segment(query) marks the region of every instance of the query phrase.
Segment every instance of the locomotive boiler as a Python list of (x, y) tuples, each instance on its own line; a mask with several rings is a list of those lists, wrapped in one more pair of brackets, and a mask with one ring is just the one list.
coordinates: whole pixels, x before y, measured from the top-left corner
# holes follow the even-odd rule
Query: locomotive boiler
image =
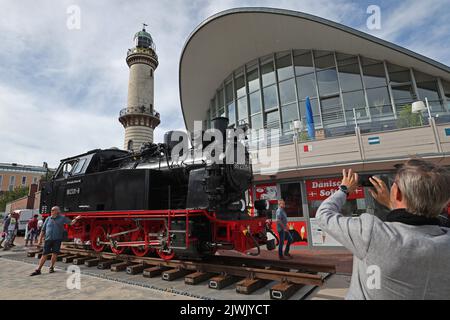
[[(44, 216), (48, 215), (52, 206), (59, 206), (64, 214), (69, 217), (82, 216), (78, 223), (68, 228), (69, 239), (78, 244), (88, 245), (97, 252), (109, 250), (117, 254), (131, 253), (137, 256), (145, 256), (153, 253), (164, 259), (181, 258), (198, 258), (215, 253), (216, 249), (227, 249), (245, 252), (253, 248), (266, 244), (269, 225), (266, 221), (266, 203), (261, 202), (251, 203), (249, 191), (252, 183), (252, 171), (245, 142), (236, 133), (243, 128), (228, 129), (228, 118), (217, 118), (212, 121), (212, 129), (220, 133), (207, 141), (202, 140), (190, 148), (185, 147), (189, 137), (184, 133), (174, 131), (166, 132), (163, 144), (147, 143), (136, 153), (117, 149), (95, 150), (62, 160), (53, 177), (42, 186), (40, 210)], [(235, 161), (240, 150), (243, 161)], [(201, 137), (206, 136), (204, 131), (195, 134)]]

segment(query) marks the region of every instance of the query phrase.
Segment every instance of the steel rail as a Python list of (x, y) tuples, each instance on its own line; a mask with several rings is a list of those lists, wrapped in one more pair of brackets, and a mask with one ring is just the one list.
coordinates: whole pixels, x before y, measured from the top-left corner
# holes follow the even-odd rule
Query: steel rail
[[(98, 258), (119, 260), (152, 266), (166, 267), (186, 270), (194, 272), (206, 272), (230, 275), (240, 277), (293, 283), (297, 284), (321, 286), (324, 282), (325, 278), (323, 275), (300, 272), (299, 271), (305, 269), (305, 264), (285, 263), (267, 260), (263, 260), (266, 265), (270, 261), (272, 267), (283, 268), (288, 270), (293, 269), (297, 271), (285, 271), (281, 270), (265, 269), (265, 265), (258, 267), (255, 266), (257, 259), (246, 259), (230, 257), (225, 257), (226, 264), (216, 262), (224, 256), (217, 256), (211, 261), (202, 262), (198, 261), (174, 260), (164, 260), (159, 258), (147, 257), (139, 257), (131, 255), (117, 255), (113, 253), (105, 252), (96, 252), (89, 250), (70, 248), (62, 248), (61, 253), (71, 254), (83, 256), (90, 256)], [(244, 259), (246, 264), (252, 263), (253, 267), (245, 265), (239, 265)], [(230, 264), (234, 261), (234, 265)], [(311, 263), (310, 267), (314, 267)], [(328, 271), (333, 271), (329, 268)]]

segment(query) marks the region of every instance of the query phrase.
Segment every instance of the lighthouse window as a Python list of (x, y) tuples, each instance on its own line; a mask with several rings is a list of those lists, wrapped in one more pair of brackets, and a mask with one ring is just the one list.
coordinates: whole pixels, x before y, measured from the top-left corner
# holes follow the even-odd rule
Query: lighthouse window
[(150, 69), (150, 76), (153, 77), (153, 69)]
[(288, 217), (303, 217), (302, 202), (301, 190), (300, 183), (287, 183), (283, 184), (280, 184), (281, 197), (285, 202), (286, 207), (285, 208), (286, 213)]

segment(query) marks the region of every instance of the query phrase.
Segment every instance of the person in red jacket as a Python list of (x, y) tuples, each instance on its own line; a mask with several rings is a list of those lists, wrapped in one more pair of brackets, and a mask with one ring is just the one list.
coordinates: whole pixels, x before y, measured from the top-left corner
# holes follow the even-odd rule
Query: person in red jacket
[(33, 245), (33, 239), (37, 238), (36, 237), (38, 226), (38, 216), (36, 213), (33, 218), (29, 220), (28, 225), (28, 230), (26, 238), (25, 246), (28, 246), (28, 242), (30, 241), (30, 244)]

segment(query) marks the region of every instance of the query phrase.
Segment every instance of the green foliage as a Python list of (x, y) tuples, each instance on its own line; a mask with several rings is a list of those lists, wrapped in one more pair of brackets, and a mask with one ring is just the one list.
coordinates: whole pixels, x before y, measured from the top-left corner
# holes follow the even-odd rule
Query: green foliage
[(412, 107), (409, 103), (409, 105), (405, 105), (401, 111), (399, 112), (397, 122), (398, 128), (404, 128), (422, 126), (421, 115), (420, 113), (412, 113)]
[(13, 191), (7, 191), (0, 194), (0, 212), (2, 212), (5, 210), (6, 204), (13, 201), (28, 195), (29, 189), (29, 187), (21, 187), (23, 186), (15, 188)]
[(304, 142), (309, 140), (309, 137), (307, 132), (303, 131), (299, 133), (298, 137), (298, 141), (300, 142)]

